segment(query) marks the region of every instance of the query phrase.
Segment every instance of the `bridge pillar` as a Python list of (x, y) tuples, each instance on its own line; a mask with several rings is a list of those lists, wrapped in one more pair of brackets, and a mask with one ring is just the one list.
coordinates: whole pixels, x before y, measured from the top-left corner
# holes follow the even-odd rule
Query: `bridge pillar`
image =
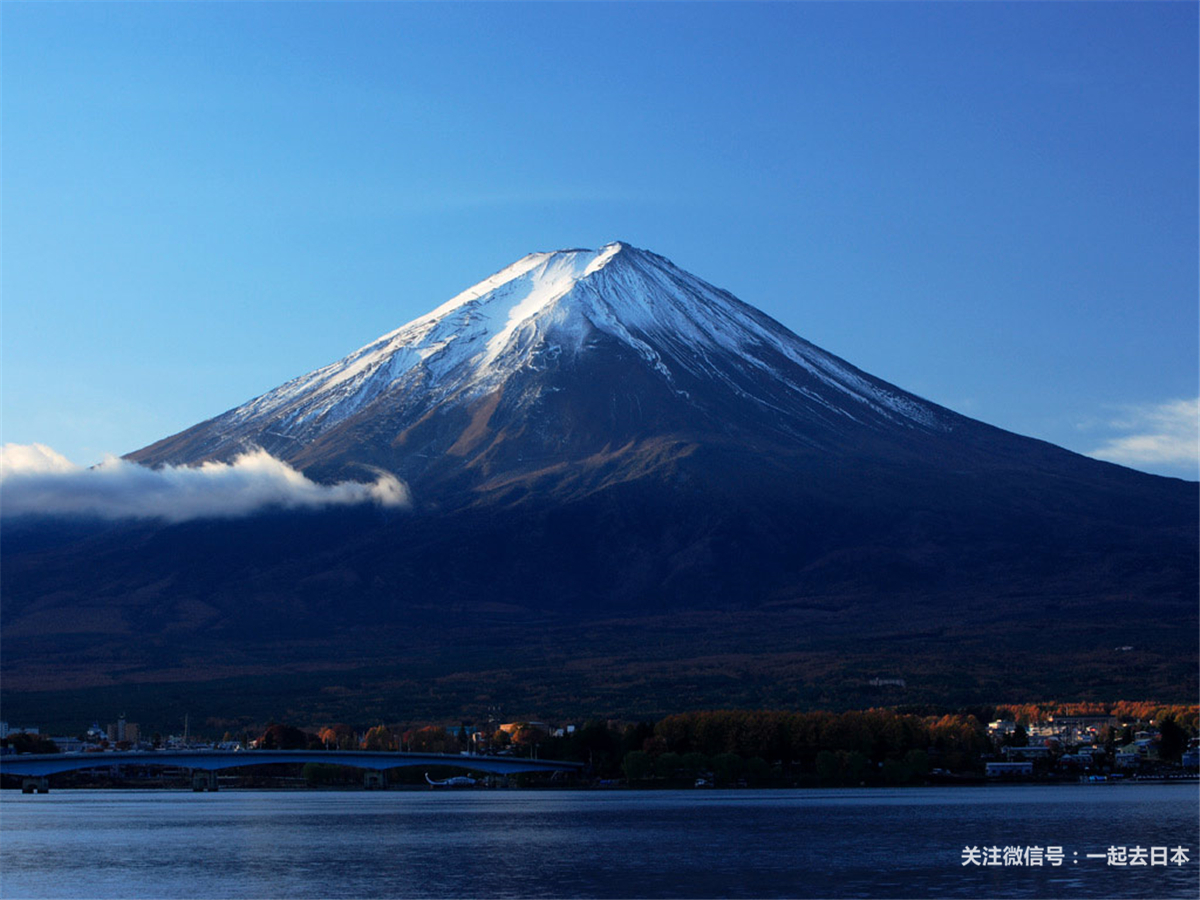
[(49, 792), (48, 778), (44, 776), (38, 777), (28, 777), (23, 779), (22, 784), (22, 793), (26, 794), (41, 793), (45, 794)]
[(374, 789), (383, 790), (387, 788), (387, 773), (383, 770), (365, 770), (364, 775), (364, 787), (369, 790)]
[(198, 792), (208, 791), (214, 792), (218, 791), (217, 774), (215, 770), (193, 770), (193, 791)]

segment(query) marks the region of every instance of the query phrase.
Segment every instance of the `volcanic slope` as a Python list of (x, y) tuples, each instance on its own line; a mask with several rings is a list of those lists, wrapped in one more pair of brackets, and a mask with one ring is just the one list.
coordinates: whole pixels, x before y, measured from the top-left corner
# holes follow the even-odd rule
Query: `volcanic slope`
[[(564, 684), (563, 652), (580, 672), (558, 698), (612, 689), (628, 700), (615, 685), (688, 684), (699, 698), (708, 671), (740, 670), (745, 702), (781, 702), (865, 683), (864, 671), (903, 671), (929, 695), (949, 684), (980, 695), (1011, 682), (1030, 692), (1069, 684), (1072, 690), (1186, 688), (1195, 680), (1197, 485), (1108, 465), (962, 416), (873, 377), (806, 341), (758, 310), (647, 251), (616, 242), (599, 249), (532, 253), (414, 321), (351, 354), (212, 419), (129, 455), (142, 464), (196, 464), (261, 447), (321, 481), (363, 478), (383, 468), (410, 483), (415, 507), (404, 515), (370, 510), (201, 523), (99, 527), (82, 541), (8, 536), (4, 573), (6, 621), (37, 635), (24, 643), (5, 636), (6, 662), (56, 650), (54, 631), (38, 630), (47, 610), (101, 604), (107, 625), (61, 645), (86, 650), (120, 634), (152, 634), (161, 664), (184, 642), (209, 648), (231, 672), (253, 658), (277, 668), (354, 655), (389, 670), (420, 638), (440, 678), (458, 666), (511, 674), (514, 642), (541, 684)], [(1136, 633), (1144, 657), (1111, 658)], [(1076, 685), (1067, 672), (1089, 671), (1094, 684)]]
[(357, 466), (381, 466), (415, 483), (471, 473), (473, 488), (484, 491), (517, 475), (607, 454), (638, 459), (646, 448), (681, 451), (694, 445), (765, 445), (781, 453), (896, 453), (944, 436), (969, 421), (870, 376), (805, 341), (759, 311), (648, 252), (615, 242), (597, 251), (576, 250), (531, 254), (459, 295), (442, 306), (332, 364), (291, 381), (231, 411), (129, 456), (151, 465), (226, 459), (248, 448), (261, 447), (321, 478), (348, 475)]

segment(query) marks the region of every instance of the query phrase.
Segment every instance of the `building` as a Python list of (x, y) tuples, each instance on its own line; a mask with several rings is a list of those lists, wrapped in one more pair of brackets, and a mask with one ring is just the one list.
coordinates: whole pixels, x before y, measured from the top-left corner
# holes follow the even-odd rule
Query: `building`
[(1044, 745), (1027, 745), (1029, 746), (1018, 747), (1008, 746), (1002, 749), (1007, 760), (1011, 761), (1016, 760), (1025, 760), (1048, 759), (1051, 757), (1051, 748)]
[(1072, 716), (1065, 715), (1061, 716), (1052, 716), (1050, 721), (1058, 728), (1065, 730), (1076, 730), (1097, 729), (1107, 726), (1112, 726), (1116, 725), (1116, 719), (1109, 715), (1084, 715)]
[(1093, 755), (1090, 751), (1085, 750), (1075, 753), (1065, 754), (1059, 758), (1059, 764), (1066, 767), (1087, 768), (1095, 764), (1095, 759)]
[(6, 738), (15, 734), (26, 734), (35, 735), (39, 734), (39, 728), (35, 726), (29, 726), (18, 728), (12, 727), (6, 722), (0, 721), (0, 739)]
[(1008, 777), (1033, 775), (1033, 763), (1028, 761), (1020, 762), (986, 762), (986, 777)]
[(107, 737), (110, 743), (126, 742), (135, 743), (139, 740), (139, 729), (137, 724), (127, 722), (123, 713), (116, 723), (107, 725)]
[(1144, 756), (1135, 749), (1123, 749), (1116, 752), (1114, 759), (1116, 767), (1124, 769), (1135, 768), (1141, 765)]
[(1182, 755), (1181, 760), (1181, 764), (1184, 768), (1195, 769), (1200, 768), (1200, 738), (1191, 738), (1187, 749)]

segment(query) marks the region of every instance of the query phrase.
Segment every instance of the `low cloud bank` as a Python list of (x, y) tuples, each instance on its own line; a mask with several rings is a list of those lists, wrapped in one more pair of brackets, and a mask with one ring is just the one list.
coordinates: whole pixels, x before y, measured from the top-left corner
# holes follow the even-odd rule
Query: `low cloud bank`
[(30, 514), (97, 516), (108, 519), (159, 518), (173, 523), (198, 518), (225, 518), (245, 516), (268, 508), (307, 509), (368, 503), (395, 508), (410, 506), (411, 500), (407, 485), (389, 473), (380, 472), (373, 483), (342, 482), (331, 485), (318, 484), (262, 449), (244, 453), (230, 463), (208, 462), (196, 467), (170, 466), (154, 469), (111, 456), (93, 468), (81, 468), (45, 445), (5, 444), (0, 452), (0, 515), (7, 517)]
[(1129, 407), (1117, 418), (1107, 423), (1110, 428), (1131, 433), (1111, 438), (1100, 447), (1087, 454), (1093, 457), (1130, 466), (1163, 465), (1177, 466), (1192, 473), (1193, 479), (1200, 463), (1200, 398), (1172, 401), (1140, 407)]

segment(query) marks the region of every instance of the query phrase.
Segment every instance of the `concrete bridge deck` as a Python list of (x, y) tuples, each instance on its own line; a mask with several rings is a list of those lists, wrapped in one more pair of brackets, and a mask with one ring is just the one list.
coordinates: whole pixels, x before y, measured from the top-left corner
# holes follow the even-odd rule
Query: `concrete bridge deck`
[[(37, 779), (36, 790), (48, 790), (46, 776), (64, 772), (116, 766), (174, 767), (209, 773), (201, 789), (216, 790), (215, 771), (226, 769), (282, 763), (321, 763), (354, 767), (377, 773), (400, 767), (452, 767), (495, 774), (508, 774), (538, 772), (577, 772), (583, 769), (583, 763), (498, 756), (380, 751), (307, 750), (159, 750), (151, 751), (85, 752), (48, 754), (13, 754), (0, 756), (0, 773)], [(382, 780), (368, 778), (368, 785), (382, 786)]]

